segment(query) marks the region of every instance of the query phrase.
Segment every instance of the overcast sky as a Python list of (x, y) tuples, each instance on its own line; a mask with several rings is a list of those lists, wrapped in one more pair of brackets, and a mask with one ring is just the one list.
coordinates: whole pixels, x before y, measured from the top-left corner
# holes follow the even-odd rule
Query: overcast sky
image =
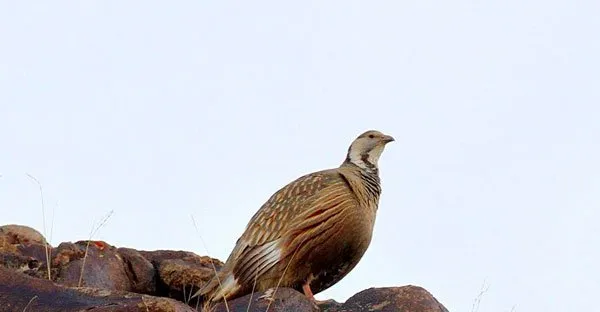
[[(469, 311), (484, 282), (489, 286), (478, 311), (596, 311), (600, 280), (600, 1), (385, 1), (219, 2), (182, 1), (170, 4), (156, 1), (0, 2), (0, 224), (17, 223), (43, 229), (38, 188), (25, 174), (33, 175), (44, 185), (47, 237), (54, 209), (52, 244), (87, 239), (93, 226), (111, 210), (115, 212), (94, 237), (122, 248), (187, 250), (225, 260), (251, 216), (273, 192), (302, 174), (340, 165), (351, 141), (366, 129), (378, 129), (397, 138), (386, 149), (379, 163), (383, 190), (373, 240), (365, 256), (349, 276), (316, 298), (342, 301), (358, 291), (375, 286), (419, 285), (429, 290), (452, 311)], [(195, 216), (198, 232), (189, 216)]]

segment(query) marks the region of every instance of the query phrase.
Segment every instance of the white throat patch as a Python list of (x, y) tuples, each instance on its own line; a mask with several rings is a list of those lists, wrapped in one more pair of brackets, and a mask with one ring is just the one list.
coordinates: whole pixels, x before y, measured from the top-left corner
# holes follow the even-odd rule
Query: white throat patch
[(358, 148), (351, 148), (349, 152), (349, 158), (350, 162), (362, 169), (369, 170), (378, 169), (378, 161), (382, 153), (384, 148), (383, 144), (376, 146), (371, 150), (365, 154)]

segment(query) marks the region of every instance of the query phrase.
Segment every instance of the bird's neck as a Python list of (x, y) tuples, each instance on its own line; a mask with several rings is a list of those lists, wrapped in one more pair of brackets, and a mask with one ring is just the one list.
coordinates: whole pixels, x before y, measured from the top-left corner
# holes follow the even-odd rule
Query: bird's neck
[(378, 161), (384, 149), (384, 145), (380, 144), (369, 150), (362, 149), (351, 146), (348, 150), (346, 161), (353, 164), (366, 171), (378, 175)]
[(351, 181), (356, 181), (357, 183), (351, 183), (351, 186), (354, 191), (363, 195), (359, 197), (368, 200), (361, 203), (366, 207), (370, 207), (376, 211), (376, 210), (381, 192), (380, 180), (377, 167), (371, 168), (367, 166), (366, 168), (360, 166), (354, 162), (347, 160), (340, 166), (352, 169), (352, 175), (358, 178)]
[(379, 176), (377, 172), (373, 173), (367, 171), (363, 171), (362, 173), (361, 171), (361, 177), (362, 181), (365, 186), (368, 193), (374, 198), (375, 198), (377, 202), (381, 193), (381, 189), (380, 180)]

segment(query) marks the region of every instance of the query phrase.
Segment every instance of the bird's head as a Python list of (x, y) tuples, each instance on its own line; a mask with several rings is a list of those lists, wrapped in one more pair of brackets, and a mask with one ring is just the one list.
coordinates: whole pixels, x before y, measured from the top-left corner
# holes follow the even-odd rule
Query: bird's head
[(394, 141), (393, 137), (374, 130), (370, 130), (365, 132), (356, 138), (349, 147), (345, 163), (352, 163), (360, 168), (368, 171), (377, 172), (378, 168), (378, 161), (387, 143)]

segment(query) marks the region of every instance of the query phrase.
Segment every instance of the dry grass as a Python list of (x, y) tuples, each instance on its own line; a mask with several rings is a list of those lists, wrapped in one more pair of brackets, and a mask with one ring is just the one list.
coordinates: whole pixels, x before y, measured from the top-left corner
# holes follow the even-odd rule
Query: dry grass
[(191, 297), (193, 290), (193, 285), (189, 285), (191, 286), (189, 296), (186, 296), (186, 287), (187, 286), (183, 285), (182, 290), (184, 303), (189, 304), (192, 298)]
[[(207, 254), (211, 254), (210, 253), (204, 240), (200, 234), (199, 230), (196, 223), (195, 219), (193, 215), (191, 215), (191, 218), (195, 229)], [(209, 259), (211, 264), (220, 289), (222, 289), (222, 284), (218, 274), (218, 272), (215, 265), (210, 256), (209, 255)], [(224, 304), (227, 312), (231, 312), (230, 311), (227, 301), (225, 297), (223, 297)], [(197, 303), (196, 310), (198, 310), (198, 305)], [(199, 303), (199, 299), (197, 302)]]
[(78, 287), (81, 287), (84, 272), (85, 264), (89, 249), (90, 244), (94, 235), (98, 232), (99, 229), (105, 225), (108, 220), (112, 215), (114, 211), (112, 210), (106, 214), (104, 218), (103, 217), (96, 227), (92, 226), (92, 228), (90, 232), (90, 235), (87, 241), (86, 247), (82, 261), (80, 276), (78, 282)]
[[(473, 302), (471, 312), (478, 312), (480, 307), (480, 304), (484, 296), (489, 290), (490, 286), (486, 281), (485, 278), (478, 294), (475, 298)], [(513, 305), (510, 310), (505, 310), (508, 312), (515, 312), (516, 310), (516, 305)]]
[(22, 312), (26, 312), (28, 307), (29, 307), (34, 300), (38, 298), (36, 294), (35, 296), (34, 296), (30, 299), (28, 303), (24, 308)]
[(482, 285), (480, 291), (474, 300), (472, 307), (472, 312), (477, 312), (479, 311), (479, 307), (484, 294), (488, 292), (490, 285), (486, 283), (486, 280), (484, 280)]
[(252, 289), (249, 300), (246, 312), (248, 312), (250, 309), (253, 297), (255, 290), (258, 277), (258, 276), (256, 273), (255, 276)]
[(47, 274), (48, 280), (52, 280), (51, 277), (51, 273), (50, 252), (49, 246), (48, 239), (46, 239), (46, 223), (44, 198), (42, 185), (37, 178), (27, 172), (26, 174), (31, 180), (37, 184), (39, 189), (41, 201), (41, 206), (43, 222), (43, 233), (44, 239), (45, 253), (47, 268)]

